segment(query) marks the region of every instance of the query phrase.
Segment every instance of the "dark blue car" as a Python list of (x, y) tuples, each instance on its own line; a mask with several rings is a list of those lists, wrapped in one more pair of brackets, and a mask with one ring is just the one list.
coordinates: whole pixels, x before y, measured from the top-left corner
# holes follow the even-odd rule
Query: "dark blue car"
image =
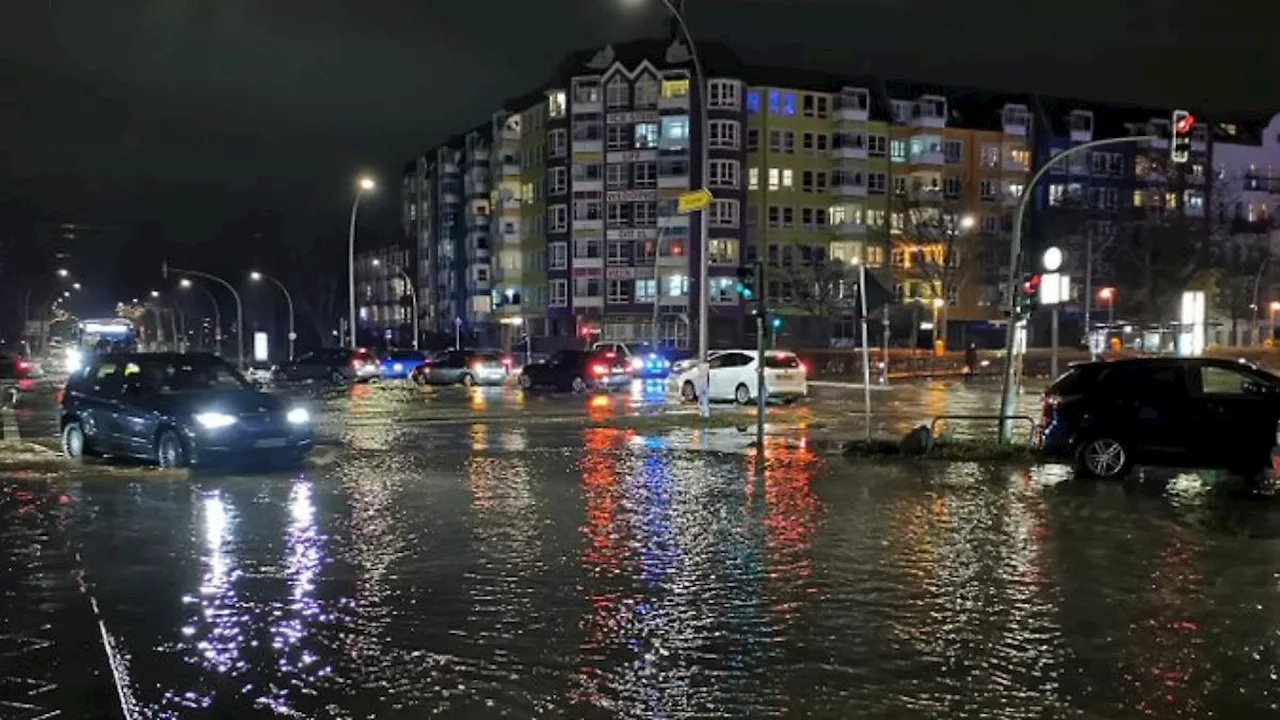
[(428, 353), (422, 351), (409, 349), (389, 350), (382, 358), (379, 365), (379, 376), (383, 379), (405, 379), (410, 378), (413, 371), (428, 360)]
[(293, 464), (301, 461), (313, 445), (313, 427), (308, 409), (278, 396), (260, 392), (229, 364), (212, 354), (150, 353), (126, 353), (99, 355), (71, 376), (59, 400), (62, 452), (70, 459), (94, 456), (130, 457), (150, 461), (164, 467), (211, 464), (221, 461), (269, 461)]

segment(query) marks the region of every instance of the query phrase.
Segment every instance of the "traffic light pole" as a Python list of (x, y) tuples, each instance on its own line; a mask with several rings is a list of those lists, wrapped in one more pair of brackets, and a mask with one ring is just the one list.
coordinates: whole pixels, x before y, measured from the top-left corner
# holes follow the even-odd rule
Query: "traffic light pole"
[(763, 292), (763, 283), (764, 263), (757, 261), (754, 268), (754, 275), (756, 287), (756, 292), (760, 299), (757, 303), (755, 315), (757, 340), (756, 385), (757, 405), (756, 437), (757, 443), (757, 457), (763, 459), (764, 455), (764, 429), (767, 411), (766, 403), (767, 399), (765, 383), (765, 325), (766, 311)]
[(1153, 134), (1119, 138), (1111, 138), (1087, 142), (1063, 151), (1049, 158), (1039, 170), (1034, 174), (1021, 193), (1014, 214), (1010, 245), (1009, 269), (1007, 278), (1008, 312), (1009, 317), (1006, 341), (1000, 411), (999, 438), (1001, 442), (1010, 442), (1012, 438), (1012, 415), (1017, 402), (1017, 383), (1015, 379), (1015, 373), (1021, 359), (1017, 352), (1016, 336), (1019, 323), (1017, 282), (1020, 271), (1022, 249), (1021, 244), (1022, 227), (1026, 208), (1038, 181), (1052, 168), (1073, 155), (1099, 147), (1127, 143), (1143, 143), (1162, 138)]

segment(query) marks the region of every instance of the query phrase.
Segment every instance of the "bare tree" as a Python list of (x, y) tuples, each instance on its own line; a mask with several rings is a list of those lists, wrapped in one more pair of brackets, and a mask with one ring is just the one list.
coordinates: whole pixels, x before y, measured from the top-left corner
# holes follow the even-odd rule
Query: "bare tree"
[(803, 247), (799, 264), (784, 265), (774, 270), (782, 283), (785, 303), (801, 311), (811, 319), (805, 323), (807, 343), (828, 344), (832, 328), (832, 318), (855, 307), (857, 275), (855, 267), (842, 261), (826, 257), (820, 248)]
[[(973, 230), (974, 219), (961, 216), (959, 199), (946, 198), (939, 189), (916, 186), (904, 192), (897, 192), (890, 198), (890, 245), (894, 264), (904, 269), (908, 277), (928, 288), (915, 298), (932, 303), (936, 297), (942, 299), (937, 337), (945, 339), (950, 305), (958, 298), (960, 287), (965, 284), (976, 269), (973, 264), (961, 262), (960, 251), (967, 235)], [(912, 320), (912, 336), (919, 324)], [(913, 317), (918, 312), (920, 305), (912, 308)]]

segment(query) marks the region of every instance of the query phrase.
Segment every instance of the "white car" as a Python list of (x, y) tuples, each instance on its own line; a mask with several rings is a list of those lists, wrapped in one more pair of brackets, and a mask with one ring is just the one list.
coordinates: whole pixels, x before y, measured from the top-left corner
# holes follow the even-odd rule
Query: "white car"
[[(722, 350), (708, 355), (710, 374), (709, 400), (714, 401), (734, 401), (745, 405), (757, 399), (757, 350)], [(807, 396), (807, 368), (792, 351), (765, 351), (764, 379), (767, 399), (793, 400)], [(695, 401), (699, 370), (696, 361), (690, 366), (681, 365), (678, 372), (672, 375), (669, 386), (687, 401)]]

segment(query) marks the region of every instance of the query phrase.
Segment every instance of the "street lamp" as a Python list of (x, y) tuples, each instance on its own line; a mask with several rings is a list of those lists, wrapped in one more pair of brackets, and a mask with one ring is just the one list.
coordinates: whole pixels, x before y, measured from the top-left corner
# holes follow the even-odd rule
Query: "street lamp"
[(236, 304), (237, 317), (236, 332), (237, 336), (238, 364), (242, 369), (245, 365), (243, 305), (240, 295), (234, 286), (221, 277), (205, 272), (170, 266), (167, 261), (162, 263), (162, 276), (167, 278), (170, 272), (185, 275), (189, 275), (219, 283), (230, 292)]
[[(405, 282), (410, 295), (413, 315), (412, 324), (413, 336), (412, 345), (415, 350), (419, 349), (419, 311), (417, 293), (411, 277), (406, 273), (402, 267), (397, 266), (393, 268)], [(381, 265), (381, 261), (375, 257), (372, 261), (372, 265), (376, 267)]]
[(976, 221), (973, 215), (965, 215), (960, 219), (959, 226), (961, 230), (967, 231), (972, 229), (976, 226)]
[(188, 278), (182, 278), (179, 282), (179, 287), (185, 290), (193, 287), (197, 287), (205, 294), (212, 306), (214, 315), (214, 329), (213, 334), (214, 338), (215, 354), (221, 354), (222, 328), (222, 323), (219, 304), (215, 296), (207, 288), (202, 285), (197, 285)]
[(295, 329), (295, 314), (293, 302), (290, 294), (285, 285), (275, 278), (259, 271), (251, 271), (250, 276), (251, 280), (256, 281), (267, 280), (277, 286), (282, 292), (286, 300), (289, 317), (288, 328), (288, 358), (291, 363), (294, 359), (296, 334)]
[(56, 272), (57, 276), (61, 278), (67, 278), (69, 275), (69, 271), (64, 268), (59, 268)]
[(159, 291), (155, 290), (151, 290), (149, 294), (152, 299), (161, 297)]
[(77, 291), (82, 289), (82, 285), (78, 282), (74, 282), (71, 287), (73, 288), (71, 289), (77, 290)]
[(371, 177), (365, 176), (358, 180), (357, 187), (352, 206), (349, 229), (348, 270), (349, 320), (349, 331), (352, 348), (358, 344), (356, 319), (355, 268), (355, 238), (356, 222), (359, 204), (363, 194), (376, 189), (376, 183)]

